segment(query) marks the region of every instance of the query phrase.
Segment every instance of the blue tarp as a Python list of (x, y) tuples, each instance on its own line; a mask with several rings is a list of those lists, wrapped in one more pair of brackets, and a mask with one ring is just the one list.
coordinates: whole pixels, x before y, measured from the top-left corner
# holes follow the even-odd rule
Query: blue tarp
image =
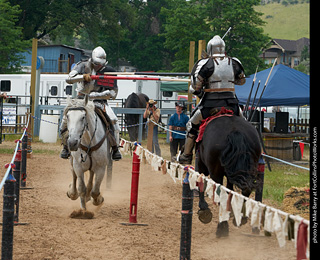
[[(310, 76), (281, 64), (274, 67), (263, 95), (260, 102), (260, 106), (295, 106), (310, 105)], [(241, 86), (235, 86), (237, 96), (240, 104), (245, 105), (249, 95), (254, 76), (254, 74), (247, 78), (245, 84)], [(252, 104), (253, 98), (258, 85), (259, 80), (261, 80), (255, 103), (257, 103), (271, 69), (271, 68), (257, 73), (254, 87), (252, 92), (250, 104)]]

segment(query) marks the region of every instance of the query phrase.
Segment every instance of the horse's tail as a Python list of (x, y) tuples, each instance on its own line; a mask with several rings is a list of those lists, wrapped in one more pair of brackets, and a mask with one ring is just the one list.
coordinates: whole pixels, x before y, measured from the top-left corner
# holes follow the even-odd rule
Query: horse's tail
[(253, 190), (256, 186), (255, 182), (257, 173), (255, 165), (256, 163), (254, 159), (255, 155), (254, 150), (250, 146), (244, 134), (238, 131), (233, 131), (228, 135), (227, 140), (227, 146), (222, 152), (220, 160), (222, 166), (224, 167), (226, 175), (229, 181), (237, 186), (242, 190), (246, 189)]

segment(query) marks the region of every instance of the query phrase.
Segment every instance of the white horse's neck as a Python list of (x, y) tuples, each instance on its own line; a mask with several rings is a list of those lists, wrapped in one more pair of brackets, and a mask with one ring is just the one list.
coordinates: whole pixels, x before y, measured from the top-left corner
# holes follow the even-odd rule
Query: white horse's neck
[(82, 138), (81, 141), (82, 144), (87, 146), (90, 145), (91, 147), (97, 144), (104, 137), (105, 133), (104, 127), (99, 117), (94, 111), (89, 110), (88, 109), (86, 118), (87, 120), (88, 128), (84, 133)]

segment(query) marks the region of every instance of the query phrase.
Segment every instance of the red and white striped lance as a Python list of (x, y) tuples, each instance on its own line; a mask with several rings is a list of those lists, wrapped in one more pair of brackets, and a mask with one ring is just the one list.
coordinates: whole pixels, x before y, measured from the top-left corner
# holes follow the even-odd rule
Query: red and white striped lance
[[(157, 77), (146, 77), (138, 76), (124, 76), (104, 75), (90, 75), (91, 79), (94, 80), (138, 80), (161, 81), (171, 81), (186, 82), (190, 82), (190, 79), (179, 79), (175, 78)], [(84, 79), (83, 75), (79, 75), (72, 78), (66, 79), (66, 81), (68, 84), (72, 84), (77, 82), (81, 82), (85, 80)], [(116, 72), (112, 74), (117, 74)]]

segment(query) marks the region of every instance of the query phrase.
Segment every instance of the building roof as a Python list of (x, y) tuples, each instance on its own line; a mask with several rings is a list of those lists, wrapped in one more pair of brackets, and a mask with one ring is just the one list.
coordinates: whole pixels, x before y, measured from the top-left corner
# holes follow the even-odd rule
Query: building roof
[(38, 48), (44, 47), (48, 48), (53, 47), (60, 47), (76, 50), (82, 52), (84, 52), (84, 50), (79, 48), (74, 47), (62, 44), (58, 45), (58, 44), (54, 45), (38, 45)]
[(300, 53), (304, 47), (305, 46), (309, 46), (310, 44), (310, 39), (304, 37), (297, 40), (276, 39), (273, 39), (271, 42), (275, 44), (266, 50), (267, 53), (269, 49), (272, 49), (276, 47), (274, 45), (275, 45), (284, 52), (286, 51), (289, 52), (293, 52)]

